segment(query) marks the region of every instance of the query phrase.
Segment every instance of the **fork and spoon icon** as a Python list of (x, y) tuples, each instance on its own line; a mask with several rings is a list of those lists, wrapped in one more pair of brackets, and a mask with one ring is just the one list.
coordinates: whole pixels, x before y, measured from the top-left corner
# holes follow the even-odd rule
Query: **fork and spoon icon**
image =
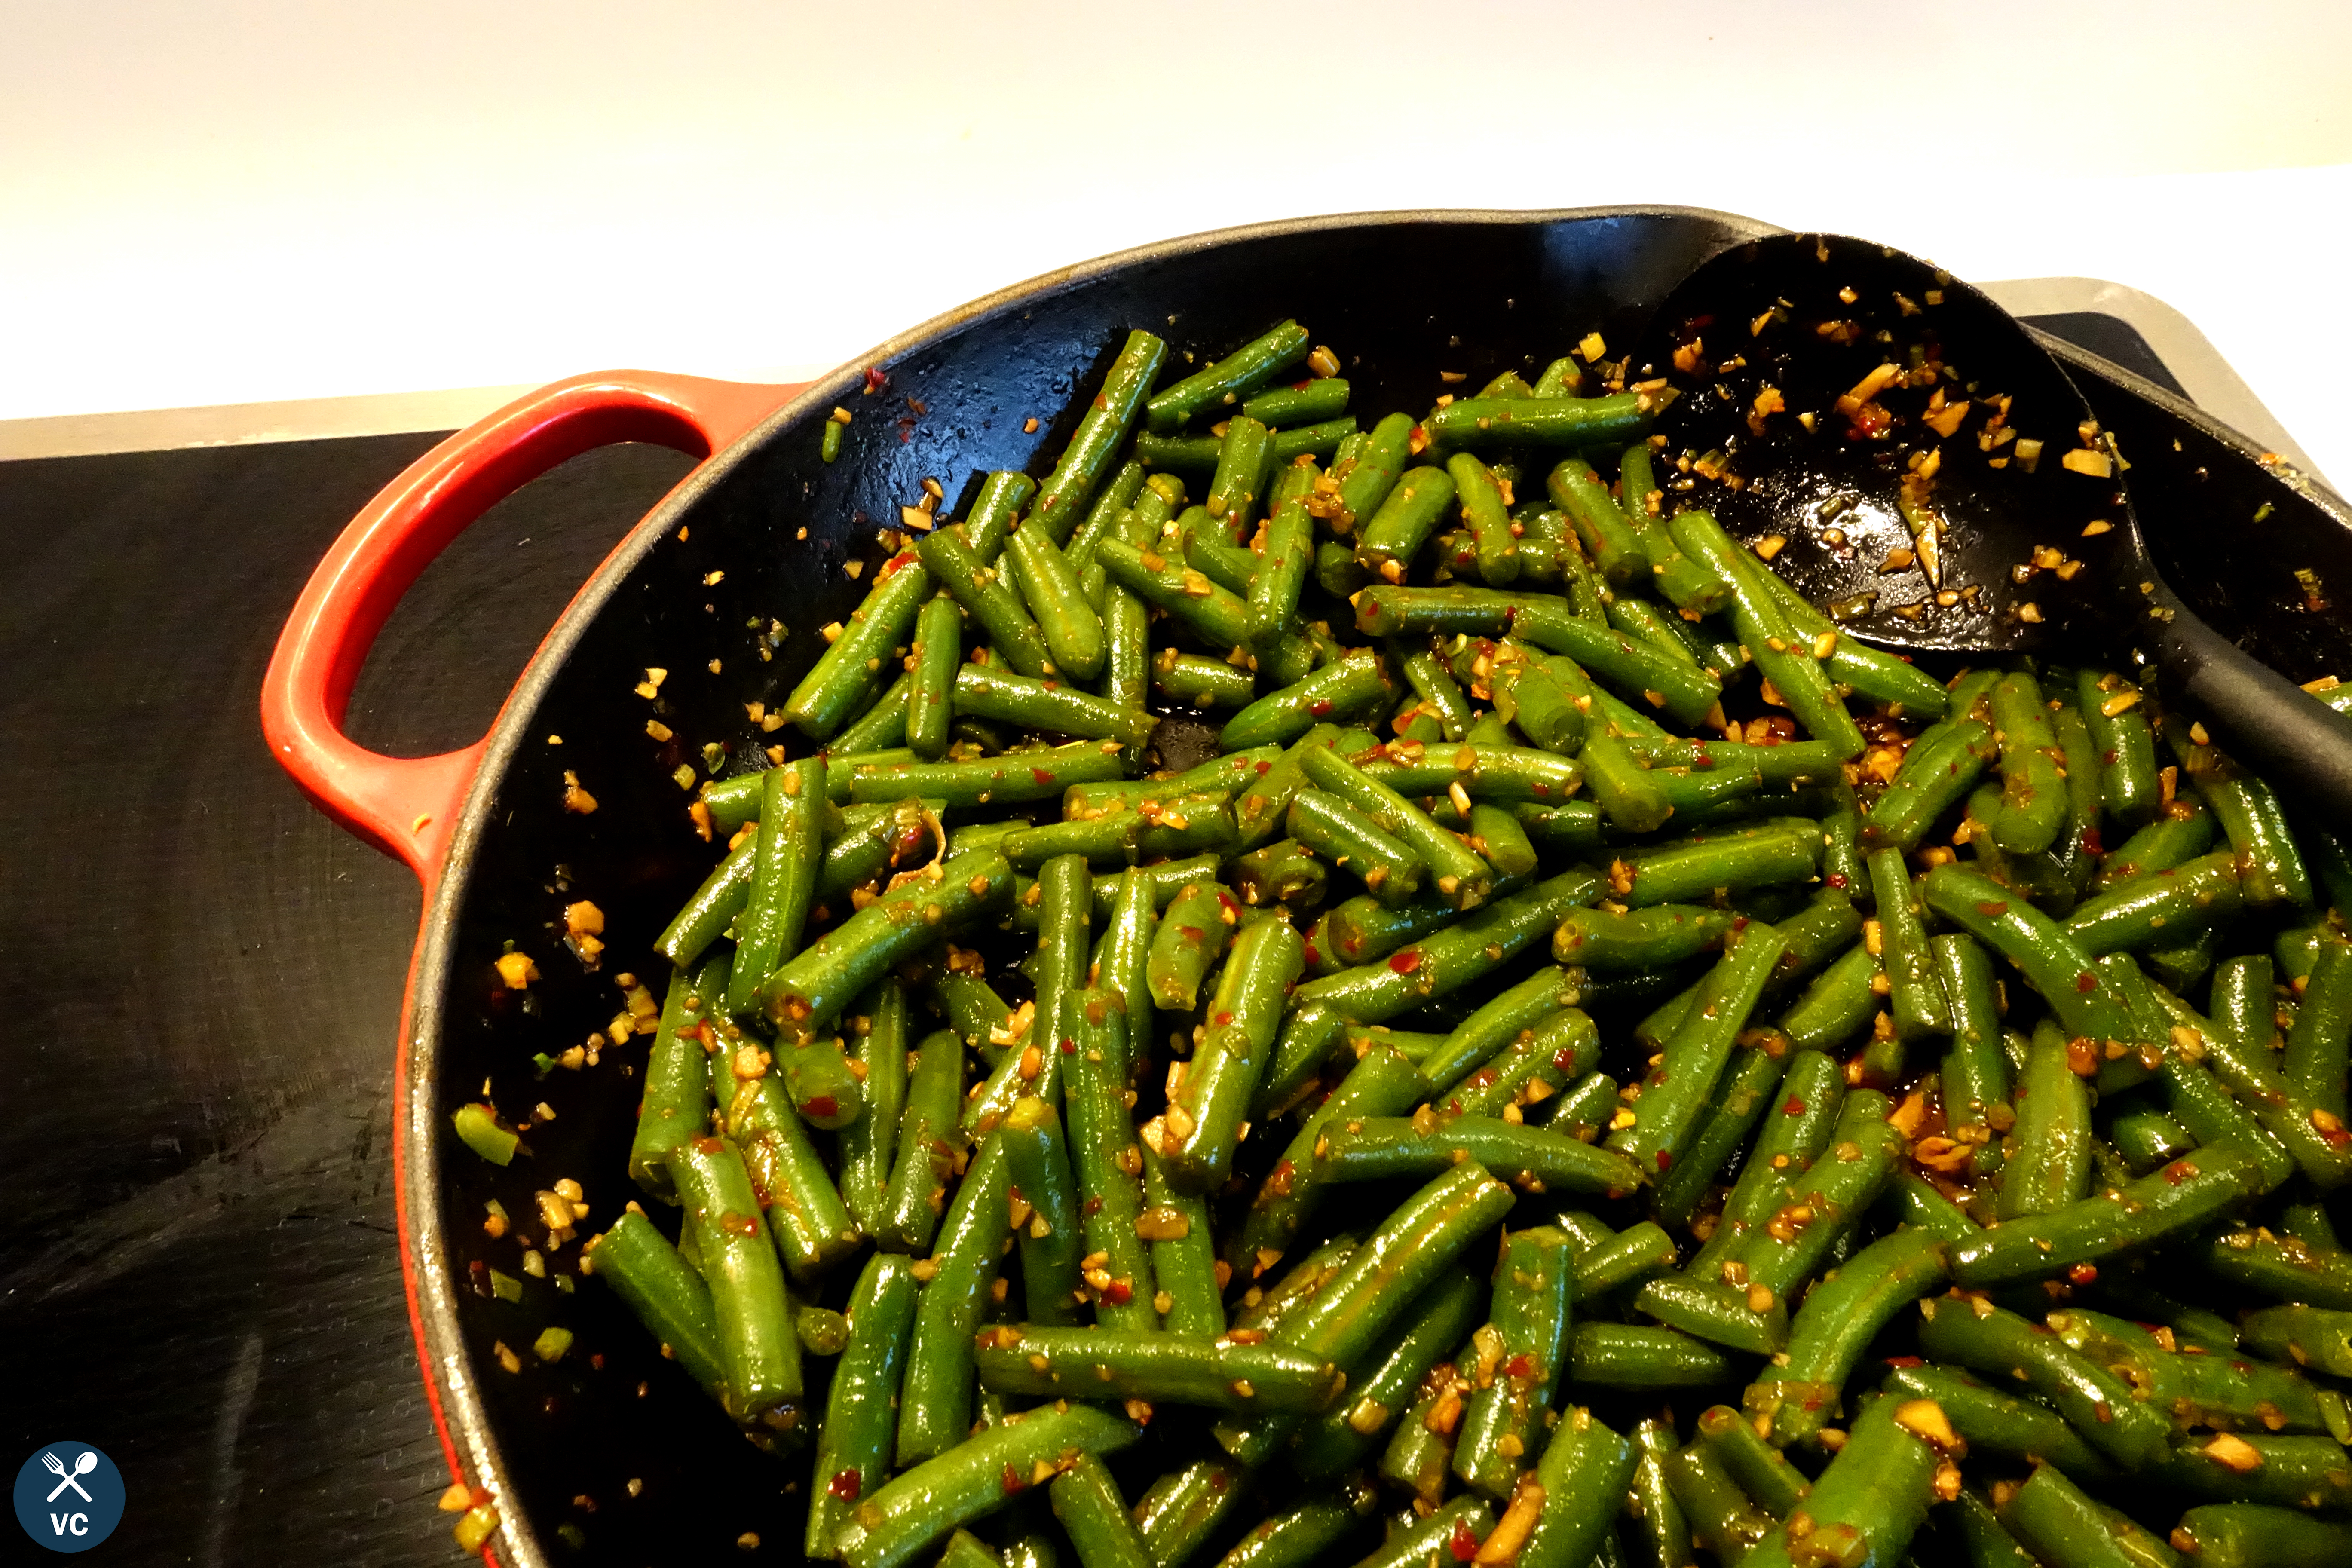
[(85, 1450), (77, 1458), (70, 1471), (54, 1453), (45, 1450), (40, 1457), (44, 1466), (53, 1473), (62, 1478), (47, 1495), (47, 1501), (54, 1502), (68, 1487), (88, 1502), (95, 1502), (89, 1493), (80, 1486), (79, 1478), (89, 1474), (96, 1468), (99, 1458), (94, 1451)]

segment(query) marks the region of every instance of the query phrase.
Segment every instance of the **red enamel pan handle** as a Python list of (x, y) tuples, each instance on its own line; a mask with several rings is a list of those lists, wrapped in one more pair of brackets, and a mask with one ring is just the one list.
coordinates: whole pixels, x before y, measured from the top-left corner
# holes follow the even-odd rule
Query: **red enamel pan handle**
[(568, 458), (604, 444), (631, 441), (661, 444), (701, 459), (724, 449), (801, 389), (798, 385), (752, 385), (634, 370), (574, 377), (539, 389), (440, 443), (376, 496), (348, 526), (313, 573), (280, 634), (262, 689), (262, 727), (274, 756), (320, 809), (361, 837), (411, 866), (430, 894), (453, 826), (488, 741), (433, 757), (397, 760), (368, 751), (341, 732), (349, 698), (373, 642), (404, 593), (444, 548), (496, 501)]

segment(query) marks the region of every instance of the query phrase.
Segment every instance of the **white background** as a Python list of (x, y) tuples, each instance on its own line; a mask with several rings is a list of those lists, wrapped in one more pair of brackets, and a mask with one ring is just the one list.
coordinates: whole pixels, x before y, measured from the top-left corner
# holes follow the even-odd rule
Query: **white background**
[(323, 0), (0, 1), (0, 418), (528, 382), (617, 363), (761, 379), (802, 378), (962, 300), (1066, 262), (1172, 234), (1297, 214), (1390, 207), (1681, 202), (1894, 241), (1978, 279), (2074, 273), (2132, 283), (2181, 308), (2231, 359), (2324, 470), (2352, 477), (2352, 426), (2341, 387), (2352, 353), (2342, 282), (2352, 213), (2352, 4), (1891, 3), (1624, 0), (1607, 5), (1211, 3), (1132, 7), (830, 0), (823, 5), (415, 0), (394, 7)]

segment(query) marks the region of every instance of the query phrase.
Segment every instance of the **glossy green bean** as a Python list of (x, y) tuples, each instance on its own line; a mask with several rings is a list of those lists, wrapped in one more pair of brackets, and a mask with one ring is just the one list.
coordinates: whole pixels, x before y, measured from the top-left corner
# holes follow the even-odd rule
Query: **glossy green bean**
[(852, 1291), (847, 1310), (851, 1333), (835, 1368), (815, 1446), (803, 1548), (809, 1557), (833, 1557), (856, 1500), (877, 1489), (887, 1481), (891, 1463), (901, 1379), (919, 1289), (908, 1259), (879, 1252), (870, 1258)]
[(1202, 411), (1237, 404), (1307, 357), (1310, 335), (1295, 321), (1287, 320), (1229, 354), (1153, 395), (1146, 405), (1146, 423), (1152, 431), (1177, 430)]
[(1194, 1194), (1210, 1191), (1225, 1181), (1256, 1086), (1266, 1066), (1281, 1020), (1284, 999), (1303, 971), (1303, 943), (1287, 921), (1270, 920), (1244, 928), (1234, 938), (1208, 1009), (1207, 1026), (1179, 1083), (1171, 1088), (1157, 1148), (1176, 1187)]
[(1127, 1110), (1123, 1013), (1113, 994), (1097, 985), (1081, 992), (1073, 1012), (1076, 1037), (1062, 1056), (1067, 1142), (1082, 1201), (1081, 1223), (1087, 1259), (1101, 1256), (1083, 1273), (1100, 1325), (1119, 1330), (1151, 1331), (1160, 1328), (1150, 1250), (1137, 1226), (1143, 1205), (1138, 1133)]
[(1910, 1304), (1941, 1287), (1951, 1273), (1950, 1257), (1943, 1241), (1926, 1232), (1905, 1227), (1865, 1247), (1808, 1292), (1791, 1322), (1786, 1357), (1745, 1392), (1743, 1405), (1761, 1420), (1769, 1420), (1771, 1443), (1781, 1447), (1811, 1441), (1838, 1413), (1840, 1394), (1872, 1340)]
[(591, 1241), (583, 1253), (585, 1270), (610, 1286), (656, 1342), (697, 1382), (724, 1404), (728, 1403), (727, 1363), (711, 1293), (700, 1272), (686, 1262), (642, 1210), (632, 1202), (607, 1231)]
[(1934, 1359), (1956, 1363), (1997, 1380), (2000, 1387), (2017, 1387), (2054, 1407), (2073, 1429), (2115, 1464), (2128, 1468), (2156, 1464), (2167, 1452), (2170, 1421), (2165, 1414), (2139, 1399), (2128, 1382), (2033, 1323), (1979, 1297), (1944, 1296), (1923, 1300), (1918, 1331), (1921, 1350)]
[(1096, 1406), (1074, 1404), (1026, 1412), (1021, 1420), (991, 1427), (901, 1474), (858, 1504), (836, 1541), (847, 1568), (904, 1568), (953, 1531), (1007, 1505), (1034, 1484), (1032, 1478), (1038, 1464), (1055, 1465), (1078, 1452), (1103, 1456), (1130, 1446), (1142, 1433), (1135, 1423)]
[(782, 1268), (769, 1237), (749, 1173), (737, 1148), (723, 1139), (705, 1137), (680, 1142), (667, 1157), (671, 1173), (699, 1250), (699, 1271), (709, 1288), (730, 1411), (739, 1421), (748, 1421), (800, 1400), (803, 1389), (800, 1345), (791, 1321)]

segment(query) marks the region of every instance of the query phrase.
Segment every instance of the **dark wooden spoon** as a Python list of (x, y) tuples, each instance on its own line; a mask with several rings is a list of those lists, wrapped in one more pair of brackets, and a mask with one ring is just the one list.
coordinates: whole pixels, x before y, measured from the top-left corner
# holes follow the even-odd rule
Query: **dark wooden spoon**
[[(1669, 507), (1703, 506), (1853, 637), (1901, 649), (2030, 653), (2096, 665), (2152, 664), (2171, 700), (2198, 710), (2237, 759), (2313, 805), (2352, 820), (2352, 718), (2339, 715), (2206, 626), (2174, 594), (2152, 563), (2129, 499), (2128, 463), (2057, 363), (2000, 305), (1927, 262), (1875, 243), (1838, 236), (1780, 235), (1742, 244), (1703, 263), (1671, 291), (1630, 357), (1628, 382), (1664, 378), (1681, 394), (1659, 415), (1660, 471)], [(2218, 533), (2210, 548), (2243, 547)]]

